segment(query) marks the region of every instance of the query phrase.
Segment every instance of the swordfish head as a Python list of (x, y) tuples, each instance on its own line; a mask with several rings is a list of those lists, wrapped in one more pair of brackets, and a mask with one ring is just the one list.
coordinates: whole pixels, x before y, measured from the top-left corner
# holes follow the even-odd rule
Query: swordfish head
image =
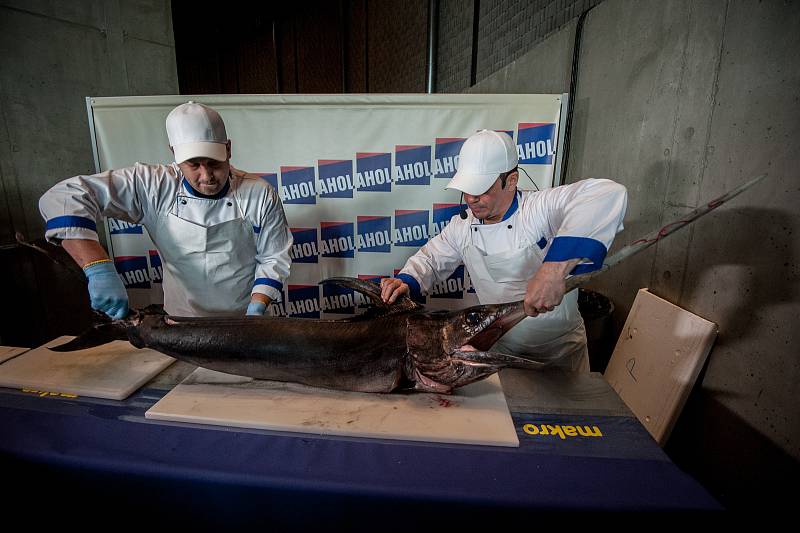
[(443, 311), (417, 313), (409, 316), (407, 340), (408, 356), (406, 374), (415, 384), (415, 390), (443, 393), (449, 393), (454, 389), (485, 378), (505, 367), (532, 368), (542, 368), (543, 364), (512, 355), (489, 351), (492, 345), (507, 331), (525, 317), (521, 301), (507, 304), (481, 305), (450, 312)]

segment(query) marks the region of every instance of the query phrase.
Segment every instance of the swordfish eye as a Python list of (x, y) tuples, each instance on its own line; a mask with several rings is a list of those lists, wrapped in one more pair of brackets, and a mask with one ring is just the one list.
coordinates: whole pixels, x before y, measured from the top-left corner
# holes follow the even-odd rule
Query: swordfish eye
[(481, 317), (479, 313), (474, 311), (471, 311), (466, 314), (465, 320), (468, 325), (473, 327), (478, 326), (481, 322)]

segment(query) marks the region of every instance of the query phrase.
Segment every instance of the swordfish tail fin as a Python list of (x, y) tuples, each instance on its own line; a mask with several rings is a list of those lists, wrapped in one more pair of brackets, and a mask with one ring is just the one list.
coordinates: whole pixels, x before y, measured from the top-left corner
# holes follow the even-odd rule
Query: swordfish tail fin
[(116, 320), (112, 320), (102, 314), (103, 318), (100, 321), (69, 342), (48, 349), (58, 352), (67, 352), (85, 349), (106, 344), (115, 340), (128, 340), (128, 335), (127, 331), (130, 324), (130, 319)]

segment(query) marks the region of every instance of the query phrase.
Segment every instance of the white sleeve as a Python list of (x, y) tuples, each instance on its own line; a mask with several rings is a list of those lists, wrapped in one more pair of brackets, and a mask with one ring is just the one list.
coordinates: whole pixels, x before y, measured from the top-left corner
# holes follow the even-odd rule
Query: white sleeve
[(154, 180), (153, 173), (147, 171), (147, 166), (138, 164), (132, 167), (103, 172), (98, 174), (76, 176), (59, 182), (42, 195), (39, 201), (40, 212), (46, 222), (45, 236), (48, 241), (57, 243), (64, 239), (81, 239), (98, 240), (97, 229), (97, 222), (102, 216), (115, 218), (136, 224), (143, 218), (146, 207), (142, 205), (142, 200), (147, 194), (148, 187), (158, 187), (144, 182)]
[(550, 243), (544, 261), (563, 261), (579, 258), (586, 260), (573, 270), (572, 275), (600, 269), (616, 234), (623, 229), (623, 223), (627, 202), (627, 192), (624, 186), (608, 179), (587, 179), (575, 183), (542, 191), (537, 197), (526, 217), (538, 216), (537, 211), (545, 217), (544, 223), (548, 230)]
[(426, 294), (436, 283), (447, 279), (463, 261), (458, 239), (459, 229), (455, 221), (459, 215), (454, 215), (449, 224), (436, 236), (423, 246), (418, 252), (408, 259), (405, 265), (396, 277), (407, 283), (414, 295)]
[(260, 216), (260, 224), (256, 237), (256, 265), (254, 285), (252, 292), (266, 295), (276, 302), (281, 300), (283, 285), (289, 275), (291, 261), (289, 252), (293, 242), (293, 238), (287, 222), (281, 201), (277, 193), (273, 188), (268, 186), (267, 198), (261, 209)]

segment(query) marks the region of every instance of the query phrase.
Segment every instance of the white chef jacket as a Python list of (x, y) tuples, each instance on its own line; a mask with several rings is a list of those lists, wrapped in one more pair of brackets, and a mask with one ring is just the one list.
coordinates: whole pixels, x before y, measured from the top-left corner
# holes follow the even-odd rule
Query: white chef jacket
[[(504, 303), (523, 299), (526, 282), (544, 261), (564, 261), (577, 258), (586, 258), (570, 274), (578, 274), (592, 271), (600, 268), (616, 233), (622, 230), (627, 198), (625, 186), (603, 179), (587, 179), (576, 183), (539, 191), (518, 191), (512, 204), (499, 223), (485, 224), (470, 212), (465, 220), (455, 214), (441, 233), (432, 239), (410, 258), (397, 277), (408, 283), (413, 293), (426, 293), (438, 282), (446, 279), (460, 264), (464, 264), (475, 286), (481, 304)], [(577, 309), (577, 294), (568, 294), (553, 311), (524, 319), (537, 346), (546, 346), (548, 351), (553, 351), (553, 343), (574, 343), (575, 338), (564, 336), (567, 332), (578, 331), (585, 344), (582, 321)], [(475, 284), (476, 276), (482, 276), (482, 266), (474, 262), (475, 250), (484, 257), (499, 257), (523, 248), (530, 249), (530, 277), (522, 278), (509, 272), (508, 284), (513, 290), (484, 292)]]
[[(169, 253), (163, 252), (161, 243), (172, 243), (181, 236), (164, 235), (164, 222), (171, 215), (202, 227), (211, 227), (241, 218), (244, 224), (252, 227), (252, 237), (255, 250), (251, 265), (227, 265), (233, 269), (252, 268), (252, 276), (245, 276), (234, 292), (240, 295), (254, 293), (264, 294), (275, 300), (281, 299), (283, 284), (289, 273), (292, 238), (278, 193), (259, 176), (232, 169), (227, 183), (219, 193), (209, 196), (194, 190), (182, 174), (177, 164), (155, 165), (137, 163), (133, 166), (92, 175), (74, 176), (55, 185), (42, 196), (39, 203), (40, 211), (46, 222), (46, 240), (57, 243), (64, 239), (83, 239), (98, 240), (96, 222), (101, 215), (144, 225), (166, 263)], [(230, 301), (207, 302), (208, 309), (200, 309), (192, 314), (201, 315), (243, 311), (247, 301), (232, 296)], [(165, 267), (164, 286), (166, 311), (174, 314), (176, 310), (167, 309), (167, 293), (171, 289)]]

